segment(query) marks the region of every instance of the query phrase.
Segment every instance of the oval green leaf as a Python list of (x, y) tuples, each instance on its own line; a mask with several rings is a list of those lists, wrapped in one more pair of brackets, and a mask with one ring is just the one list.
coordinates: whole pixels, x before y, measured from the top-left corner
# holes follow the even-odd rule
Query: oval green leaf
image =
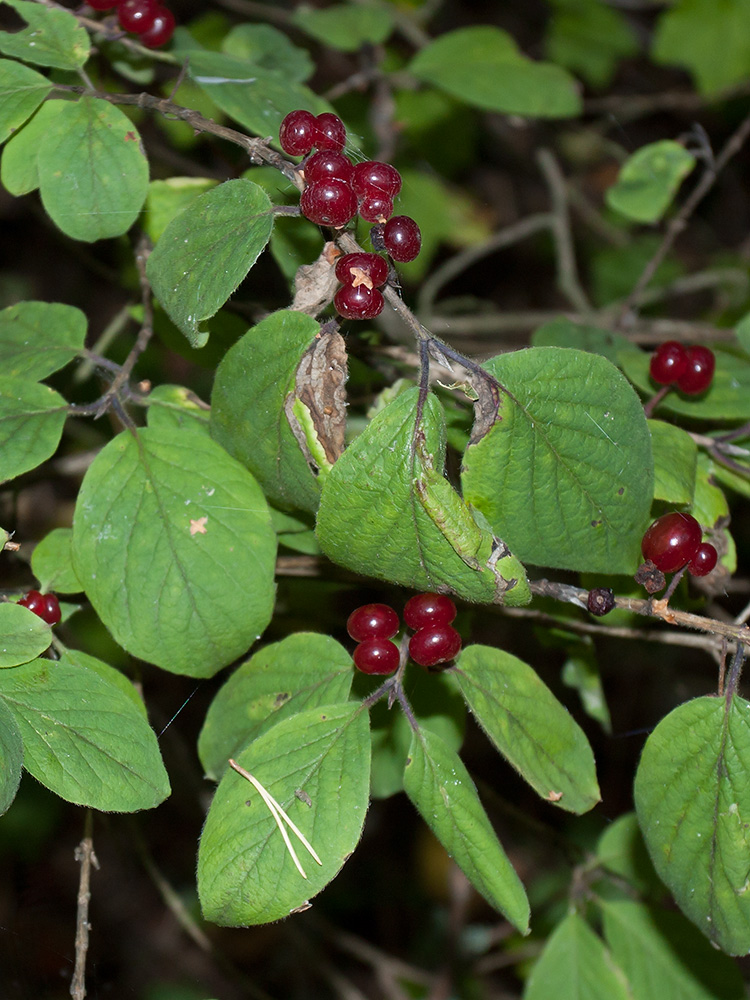
[(0, 311), (0, 365), (4, 376), (20, 376), (34, 380), (41, 380), (64, 366), (77, 355), (84, 345), (87, 327), (86, 315), (80, 310), (67, 304), (32, 301), (25, 301), (14, 305)]
[(244, 23), (232, 28), (222, 41), (222, 50), (228, 55), (257, 65), (263, 69), (282, 72), (291, 80), (301, 83), (310, 78), (315, 71), (315, 64), (307, 50), (293, 44), (286, 34), (268, 24)]
[(40, 585), (39, 589), (43, 592), (53, 591), (59, 593), (78, 593), (84, 589), (75, 572), (72, 560), (72, 530), (68, 528), (57, 528), (48, 533), (34, 548), (31, 559), (32, 570)]
[(4, 814), (13, 802), (20, 783), (23, 760), (23, 745), (20, 732), (12, 712), (0, 698), (0, 816)]
[(98, 614), (117, 641), (132, 654), (173, 672), (208, 677), (246, 651), (269, 623), (273, 605), (276, 540), (265, 500), (254, 478), (201, 430), (187, 426), (180, 428), (141, 429), (135, 436), (126, 430), (107, 445), (88, 469), (77, 500), (73, 530), (74, 568)]
[(24, 607), (14, 602), (1, 602), (0, 607), (0, 668), (10, 668), (34, 659), (47, 649), (51, 642), (51, 628), (38, 616)]
[(59, 7), (50, 7), (28, 0), (2, 0), (5, 4), (13, 8), (27, 24), (24, 28), (13, 32), (0, 31), (0, 52), (39, 65), (74, 70), (83, 65), (89, 57), (91, 45), (88, 33), (71, 12)]
[(338, 3), (321, 10), (305, 4), (298, 6), (292, 15), (291, 21), (297, 27), (327, 46), (349, 52), (356, 51), (366, 44), (377, 45), (382, 44), (389, 36), (393, 27), (393, 18), (388, 8), (354, 3)]
[(530, 666), (503, 650), (473, 644), (462, 651), (454, 668), (463, 696), (479, 724), (500, 753), (543, 798), (565, 810), (580, 814), (592, 808), (600, 799), (593, 753), (584, 732)]
[(307, 905), (310, 899), (334, 878), (360, 839), (369, 799), (370, 753), (368, 715), (361, 705), (350, 703), (315, 708), (282, 720), (241, 753), (237, 762), (259, 781), (305, 836), (323, 863), (319, 866), (290, 831), (289, 836), (306, 877), (298, 872), (275, 820), (257, 790), (239, 774), (229, 768), (219, 784), (202, 832), (198, 860), (198, 891), (205, 919), (224, 926), (246, 926), (278, 920)]
[(659, 420), (649, 420), (648, 424), (651, 437), (654, 468), (654, 498), (674, 505), (688, 505), (692, 503), (696, 482), (696, 474), (698, 450), (694, 439), (684, 430)]
[(640, 540), (648, 522), (653, 493), (653, 469), (649, 431), (640, 400), (618, 370), (603, 357), (576, 350), (550, 347), (523, 350), (491, 359), (484, 366), (501, 384), (499, 411), (489, 430), (465, 451), (462, 481), (465, 500), (482, 512), (518, 558), (538, 565), (609, 574), (634, 572), (640, 561)]
[(34, 468), (50, 457), (58, 447), (66, 417), (66, 404), (64, 399), (48, 386), (23, 378), (0, 376), (0, 484)]
[(652, 223), (661, 219), (671, 204), (682, 182), (695, 166), (696, 158), (679, 143), (671, 140), (661, 140), (642, 147), (629, 157), (621, 167), (615, 184), (606, 191), (606, 201), (609, 206), (628, 218), (641, 223)]
[(39, 187), (38, 154), (41, 143), (64, 101), (51, 99), (44, 102), (31, 119), (10, 138), (3, 149), (0, 161), (0, 180), (9, 193), (17, 197), (28, 193)]
[(0, 142), (4, 142), (10, 136), (29, 118), (53, 87), (48, 79), (30, 68), (11, 60), (0, 59)]
[(198, 197), (170, 222), (148, 260), (147, 275), (157, 297), (173, 321), (185, 335), (193, 347), (202, 347), (209, 336), (198, 324), (214, 315), (238, 287), (268, 242), (273, 228), (272, 206), (268, 197), (261, 187), (244, 178), (226, 182)]

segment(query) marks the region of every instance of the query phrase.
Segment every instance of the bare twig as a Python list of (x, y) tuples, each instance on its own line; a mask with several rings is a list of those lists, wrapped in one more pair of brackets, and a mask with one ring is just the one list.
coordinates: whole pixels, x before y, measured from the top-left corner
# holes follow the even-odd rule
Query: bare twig
[(94, 853), (92, 836), (93, 822), (92, 812), (89, 808), (86, 812), (84, 835), (75, 852), (75, 858), (80, 864), (80, 872), (77, 905), (75, 945), (75, 962), (74, 971), (69, 992), (73, 1000), (84, 1000), (86, 995), (85, 978), (86, 961), (89, 944), (89, 932), (92, 927), (89, 923), (90, 879), (92, 866), (98, 870), (99, 865)]

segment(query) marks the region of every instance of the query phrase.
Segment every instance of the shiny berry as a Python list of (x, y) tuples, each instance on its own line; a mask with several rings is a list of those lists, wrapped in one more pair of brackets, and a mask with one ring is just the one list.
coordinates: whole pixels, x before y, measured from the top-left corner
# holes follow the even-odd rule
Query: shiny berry
[(587, 608), (590, 613), (595, 616), (603, 616), (609, 613), (615, 606), (615, 596), (612, 588), (595, 588), (590, 591), (587, 598)]
[(691, 575), (699, 577), (708, 575), (716, 566), (718, 559), (718, 554), (716, 549), (711, 543), (703, 542), (699, 546), (688, 565), (688, 571)]
[(342, 149), (346, 141), (346, 132), (344, 124), (339, 117), (334, 114), (326, 112), (319, 115), (315, 118), (313, 145), (317, 150), (333, 150), (338, 151)]
[(409, 262), (416, 258), (421, 248), (421, 235), (420, 230), (416, 222), (408, 216), (395, 216), (386, 223), (383, 229), (383, 241), (387, 251), (394, 261), (401, 262)]
[(644, 558), (651, 561), (656, 567), (664, 573), (674, 572), (691, 561), (701, 543), (702, 532), (699, 524), (695, 518), (687, 514), (675, 512), (663, 516), (654, 521), (643, 536), (642, 551)]
[(450, 624), (439, 624), (419, 629), (412, 637), (409, 643), (409, 655), (414, 662), (425, 667), (432, 667), (451, 660), (460, 652), (462, 644), (461, 636)]
[(379, 603), (372, 603), (360, 607), (351, 613), (347, 621), (347, 631), (350, 637), (358, 642), (371, 638), (390, 639), (398, 632), (400, 625), (399, 617), (393, 608), (387, 605)]
[(400, 174), (392, 165), (379, 161), (367, 161), (356, 164), (352, 178), (352, 186), (356, 194), (361, 198), (372, 196), (386, 196), (392, 199), (400, 192), (402, 182)]
[(355, 252), (341, 257), (337, 260), (335, 268), (335, 275), (342, 284), (358, 286), (363, 283), (362, 274), (366, 275), (374, 287), (380, 287), (386, 282), (388, 275), (388, 266), (386, 261), (378, 254), (363, 252)]
[(675, 341), (667, 341), (659, 346), (652, 356), (650, 362), (650, 374), (652, 379), (659, 384), (664, 385), (671, 384), (681, 377), (688, 367), (688, 354), (683, 345)]
[(361, 218), (369, 222), (378, 222), (389, 219), (393, 212), (393, 202), (390, 197), (383, 195), (373, 195), (363, 198), (359, 205), (358, 211)]
[(398, 648), (394, 643), (387, 639), (377, 638), (371, 638), (363, 641), (354, 649), (353, 658), (356, 667), (362, 672), (367, 674), (386, 675), (391, 674), (397, 670), (400, 660), (400, 656)]
[(453, 622), (457, 614), (456, 606), (449, 596), (437, 593), (430, 592), (417, 595), (409, 599), (404, 608), (404, 620), (408, 627), (415, 629), (420, 629), (428, 626), (447, 625)]
[(304, 110), (295, 110), (286, 115), (281, 124), (279, 134), (279, 141), (282, 148), (287, 154), (295, 156), (305, 155), (311, 151), (316, 130), (316, 118), (311, 112)]
[(350, 187), (341, 180), (330, 180), (308, 185), (302, 193), (300, 204), (302, 214), (311, 221), (317, 224), (340, 228), (350, 221), (356, 213), (357, 207), (356, 197)]
[(366, 284), (361, 284), (356, 287), (352, 285), (344, 285), (335, 294), (333, 302), (337, 311), (343, 318), (357, 320), (372, 319), (382, 312), (384, 305), (384, 300), (381, 292), (376, 287), (368, 288)]
[(61, 619), (61, 612), (58, 599), (54, 594), (41, 594), (39, 591), (31, 590), (22, 598), (17, 603), (27, 608), (43, 620), (50, 625), (56, 625)]
[(126, 0), (118, 6), (117, 14), (119, 24), (125, 31), (141, 34), (151, 29), (157, 16), (158, 6), (156, 0)]
[(159, 5), (157, 13), (152, 25), (148, 30), (143, 32), (140, 37), (140, 41), (142, 45), (148, 48), (157, 48), (169, 42), (173, 34), (176, 24), (174, 15), (166, 7)]
[(715, 367), (715, 358), (713, 352), (704, 346), (696, 345), (687, 348), (687, 367), (685, 371), (677, 380), (677, 386), (680, 391), (689, 395), (698, 395), (707, 389), (712, 381)]
[(334, 179), (349, 183), (352, 173), (353, 167), (349, 158), (342, 153), (332, 150), (323, 150), (312, 155), (306, 162), (304, 167), (306, 183), (312, 183)]

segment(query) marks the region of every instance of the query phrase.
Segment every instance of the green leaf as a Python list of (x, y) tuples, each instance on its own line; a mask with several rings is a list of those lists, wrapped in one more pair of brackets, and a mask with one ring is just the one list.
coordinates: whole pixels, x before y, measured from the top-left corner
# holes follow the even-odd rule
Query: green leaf
[(170, 789), (155, 736), (143, 715), (123, 692), (91, 670), (83, 669), (63, 656), (59, 661), (39, 659), (0, 673), (0, 698), (13, 713), (21, 733), (24, 749), (24, 767), (43, 785), (70, 802), (104, 811), (129, 812), (155, 807), (169, 795)]
[(602, 88), (609, 84), (621, 59), (635, 55), (639, 49), (637, 35), (623, 13), (608, 6), (600, 0), (553, 0), (553, 5), (556, 9), (549, 23), (546, 41), (546, 52), (550, 60), (580, 75), (593, 87)]
[(303, 878), (295, 866), (274, 819), (257, 790), (233, 769), (227, 771), (219, 784), (202, 832), (198, 860), (198, 890), (204, 918), (220, 925), (243, 926), (276, 921), (307, 905), (309, 900), (334, 878), (359, 841), (368, 804), (370, 757), (368, 717), (361, 705), (350, 703), (314, 708), (281, 721), (242, 752), (237, 761), (261, 783), (300, 829), (322, 860), (320, 867), (289, 833), (307, 877)]
[(52, 8), (27, 0), (3, 0), (4, 4), (13, 8), (26, 23), (26, 27), (12, 33), (0, 31), (0, 52), (34, 64), (65, 69), (76, 69), (84, 64), (89, 57), (91, 45), (88, 33), (78, 22), (71, 12), (58, 7)]
[(174, 177), (163, 180), (150, 181), (145, 205), (144, 228), (154, 244), (158, 241), (172, 220), (195, 201), (197, 197), (216, 187), (217, 181), (211, 178), (193, 177)]
[(715, 950), (681, 914), (649, 907), (630, 900), (600, 901), (604, 919), (604, 933), (615, 959), (628, 977), (634, 1000), (650, 1000), (653, 996), (663, 1000), (741, 1000), (746, 994), (740, 970), (731, 959)]
[(52, 123), (56, 118), (61, 105), (68, 102), (60, 100), (47, 100), (37, 111), (30, 120), (11, 137), (3, 149), (0, 164), (0, 180), (9, 193), (17, 197), (29, 193), (39, 187), (38, 154), (41, 143)]
[(651, 437), (654, 468), (654, 498), (676, 505), (686, 505), (692, 502), (696, 482), (697, 446), (688, 433), (673, 425), (657, 420), (649, 420), (648, 424)]
[(679, 706), (663, 719), (647, 739), (635, 779), (635, 802), (641, 828), (654, 866), (684, 913), (721, 949), (736, 956), (750, 952), (750, 818), (750, 703), (736, 696), (725, 698), (700, 697)]
[(264, 648), (240, 666), (218, 692), (210, 705), (198, 742), (199, 757), (208, 777), (218, 781), (226, 768), (228, 759), (237, 755), (245, 745), (253, 741), (282, 719), (321, 705), (344, 702), (349, 696), (353, 675), (352, 656), (335, 640), (327, 636), (310, 633), (297, 633)]
[(290, 80), (301, 83), (310, 78), (315, 70), (315, 65), (307, 50), (294, 45), (284, 33), (268, 24), (255, 24), (245, 23), (234, 26), (222, 41), (222, 50), (228, 55), (256, 65), (263, 69), (284, 73)]
[(129, 699), (144, 719), (148, 718), (146, 707), (133, 682), (122, 672), (98, 659), (79, 650), (67, 649), (64, 654), (66, 663), (82, 670), (90, 670), (100, 676), (109, 684), (115, 687)]
[(611, 719), (602, 684), (597, 662), (592, 646), (581, 643), (577, 643), (570, 652), (561, 670), (561, 678), (566, 685), (578, 691), (583, 708), (587, 715), (597, 720), (607, 733), (611, 733)]
[(458, 756), (435, 734), (426, 729), (419, 729), (413, 734), (404, 775), (404, 790), (424, 820), (479, 893), (515, 927), (523, 934), (528, 933), (529, 905), (523, 885), (503, 849), (482, 806), (470, 775)]
[(477, 523), (468, 508), (443, 476), (445, 456), (445, 427), (441, 406), (432, 394), (426, 398), (419, 434), (419, 445), (414, 450), (418, 389), (410, 388), (377, 413), (364, 432), (356, 438), (333, 467), (324, 483), (317, 523), (317, 536), (323, 552), (336, 563), (356, 571), (424, 591), (450, 589), (466, 600), (512, 604), (528, 603), (529, 597), (524, 569), (502, 542)]
[(447, 32), (421, 49), (409, 65), (408, 70), (420, 80), (430, 83), (471, 104), (486, 110), (533, 117), (552, 118), (575, 116), (580, 113), (581, 103), (576, 81), (562, 68), (548, 63), (535, 62), (527, 58), (519, 51), (513, 38), (503, 30), (490, 26), (476, 26)]
[(41, 380), (64, 366), (77, 355), (84, 345), (87, 326), (86, 315), (80, 310), (67, 304), (30, 301), (18, 303), (0, 311), (0, 365), (4, 376), (20, 376), (33, 380)]
[(550, 347), (573, 348), (587, 352), (601, 355), (618, 366), (618, 350), (631, 348), (631, 342), (621, 334), (586, 324), (575, 323), (562, 316), (549, 321), (534, 331), (531, 338), (531, 345), (537, 347)]
[(350, 3), (337, 3), (323, 9), (317, 9), (305, 4), (296, 7), (290, 22), (326, 46), (349, 52), (356, 51), (366, 44), (377, 45), (382, 44), (389, 36), (393, 28), (393, 18), (391, 12), (385, 7), (379, 7), (372, 4)]
[(148, 188), (148, 165), (137, 130), (130, 119), (118, 108), (101, 99), (82, 97), (77, 103), (63, 102), (42, 138), (37, 160), (42, 203), (53, 222), (69, 237), (87, 242), (121, 235), (128, 231), (140, 213)]
[(568, 811), (580, 814), (589, 810), (599, 801), (600, 795), (596, 777), (593, 753), (584, 733), (531, 667), (503, 650), (473, 644), (462, 651), (454, 669), (463, 695), (476, 719), (498, 750), (542, 797)]
[[(272, 314), (250, 329), (227, 353), (217, 369), (211, 403), (211, 433), (227, 450), (257, 477), (270, 501), (279, 507), (315, 511), (319, 503), (320, 486), (312, 465), (312, 456), (304, 454), (299, 441), (302, 433), (291, 409), (298, 394), (297, 379), (302, 361), (311, 351), (325, 348), (319, 337), (321, 325), (310, 316), (291, 310), (283, 310)], [(339, 340), (327, 341), (336, 355), (335, 370), (327, 372), (341, 380), (341, 365), (347, 361)]]
[(147, 422), (149, 427), (155, 429), (169, 428), (178, 429), (187, 426), (193, 430), (209, 434), (209, 411), (205, 404), (201, 405), (195, 395), (188, 389), (183, 386), (164, 384), (154, 388), (149, 394), (148, 401)]
[(618, 968), (601, 939), (577, 913), (571, 912), (558, 924), (533, 967), (523, 995), (524, 1000), (549, 1000), (554, 997), (558, 1000), (634, 1000), (622, 971)]
[(704, 95), (715, 94), (744, 80), (750, 72), (750, 6), (746, 0), (678, 0), (660, 15), (653, 38), (652, 59), (659, 64), (683, 67), (690, 72), (700, 93)]
[(48, 79), (30, 68), (11, 60), (0, 59), (0, 142), (4, 142), (10, 136), (29, 118), (53, 87)]
[(695, 157), (679, 143), (671, 140), (661, 140), (642, 147), (629, 157), (620, 169), (617, 180), (606, 192), (606, 201), (609, 206), (628, 218), (641, 223), (653, 223), (661, 219), (671, 204), (684, 179), (694, 169), (696, 162)]
[(745, 354), (750, 354), (750, 313), (746, 313), (737, 323), (735, 327), (735, 334), (739, 343)]
[(268, 242), (273, 226), (272, 207), (267, 195), (258, 185), (242, 178), (226, 182), (198, 197), (170, 222), (148, 260), (147, 275), (157, 297), (173, 321), (185, 335), (193, 347), (202, 347), (209, 335), (198, 326), (201, 322), (213, 316), (238, 287)]
[[(745, 358), (721, 349), (717, 345), (714, 349), (716, 364), (713, 380), (707, 391), (699, 396), (684, 396), (675, 391), (669, 392), (659, 404), (658, 413), (668, 412), (700, 420), (711, 420), (742, 421), (750, 419), (750, 362)], [(649, 376), (650, 355), (646, 352), (631, 349), (619, 354), (622, 369), (630, 380), (648, 397), (654, 394), (655, 387)]]
[(50, 457), (58, 447), (66, 417), (66, 404), (64, 399), (48, 386), (23, 378), (0, 376), (0, 484), (34, 468)]
[(49, 647), (51, 642), (51, 628), (38, 616), (23, 606), (10, 602), (0, 602), (0, 668), (10, 668), (32, 660)]
[(596, 849), (596, 857), (599, 864), (608, 871), (614, 873), (626, 881), (641, 894), (659, 897), (665, 895), (665, 890), (654, 869), (650, 859), (640, 830), (635, 812), (630, 812), (621, 816), (606, 828), (599, 839)]
[(201, 430), (186, 426), (178, 430), (166, 428), (122, 432), (101, 451), (86, 473), (77, 501), (73, 525), (74, 567), (97, 613), (115, 638), (128, 652), (171, 671), (201, 677), (210, 676), (246, 651), (270, 621), (274, 596), (273, 578), (276, 542), (265, 500), (254, 478)]
[(13, 802), (20, 783), (23, 759), (23, 746), (20, 732), (13, 715), (9, 708), (0, 699), (0, 816), (4, 814)]
[(466, 448), (462, 480), (464, 499), (486, 516), (495, 531), (521, 560), (539, 565), (601, 573), (633, 573), (640, 560), (640, 541), (649, 517), (653, 493), (653, 469), (648, 428), (641, 403), (619, 371), (605, 359), (597, 355), (558, 348), (530, 348), (491, 359), (484, 366), (502, 385), (498, 413), (488, 432)]
[[(610, 245), (600, 247), (593, 252), (589, 265), (592, 298), (596, 305), (603, 307), (620, 301), (630, 293), (644, 269), (661, 245), (662, 238), (657, 232), (641, 232), (629, 238), (627, 244), (614, 246)], [(653, 289), (665, 287), (685, 273), (684, 265), (673, 256), (668, 255), (659, 265), (649, 287)]]
[(75, 572), (72, 559), (72, 530), (68, 528), (57, 528), (48, 533), (34, 548), (31, 559), (32, 570), (38, 581), (42, 592), (79, 593), (84, 589)]

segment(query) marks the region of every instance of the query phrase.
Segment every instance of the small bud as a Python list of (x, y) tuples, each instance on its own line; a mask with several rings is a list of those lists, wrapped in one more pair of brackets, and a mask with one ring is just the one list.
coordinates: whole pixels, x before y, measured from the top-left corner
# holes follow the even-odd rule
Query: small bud
[(615, 606), (615, 596), (612, 588), (595, 588), (589, 592), (587, 600), (587, 607), (590, 613), (596, 616), (603, 616), (610, 612)]

